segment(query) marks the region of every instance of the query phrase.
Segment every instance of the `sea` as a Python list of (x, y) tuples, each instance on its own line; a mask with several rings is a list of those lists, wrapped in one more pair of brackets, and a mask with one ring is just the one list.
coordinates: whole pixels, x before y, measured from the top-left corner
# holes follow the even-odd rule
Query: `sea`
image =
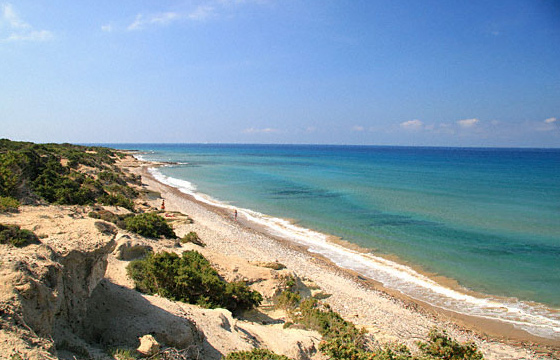
[(168, 162), (167, 166), (150, 169), (157, 179), (205, 202), (239, 212), (240, 217), (267, 229), (272, 234), (306, 246), (309, 251), (326, 257), (341, 267), (353, 270), (394, 290), (437, 307), (463, 314), (502, 321), (535, 335), (560, 341), (560, 149), (450, 148), (427, 147), (289, 145), (193, 144), (104, 144), (114, 148), (138, 150), (138, 158), (149, 161)]

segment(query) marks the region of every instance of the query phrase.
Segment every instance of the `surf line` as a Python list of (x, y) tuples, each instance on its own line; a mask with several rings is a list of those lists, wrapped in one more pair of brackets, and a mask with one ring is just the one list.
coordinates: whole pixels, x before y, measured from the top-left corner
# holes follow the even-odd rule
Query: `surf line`
[(498, 299), (491, 296), (480, 298), (448, 288), (421, 274), (409, 267), (370, 253), (364, 254), (328, 241), (327, 235), (294, 224), (284, 219), (268, 216), (252, 210), (232, 206), (197, 191), (196, 186), (189, 181), (166, 176), (157, 167), (147, 169), (155, 179), (193, 197), (198, 201), (231, 211), (235, 210), (249, 221), (267, 228), (273, 234), (294, 242), (307, 246), (309, 251), (324, 256), (340, 267), (352, 270), (381, 283), (386, 287), (400, 292), (410, 297), (427, 303), (433, 306), (465, 315), (480, 317), (509, 323), (534, 335), (556, 340), (560, 340), (560, 314), (556, 314), (543, 306), (534, 306), (516, 299)]

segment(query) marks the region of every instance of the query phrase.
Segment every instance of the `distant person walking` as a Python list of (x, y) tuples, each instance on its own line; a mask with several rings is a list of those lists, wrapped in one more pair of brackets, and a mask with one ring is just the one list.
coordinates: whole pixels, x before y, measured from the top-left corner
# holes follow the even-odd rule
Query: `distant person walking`
[(162, 200), (161, 209), (161, 210), (165, 210), (165, 200)]
[(234, 218), (236, 222), (237, 220), (238, 213), (236, 209), (234, 211)]

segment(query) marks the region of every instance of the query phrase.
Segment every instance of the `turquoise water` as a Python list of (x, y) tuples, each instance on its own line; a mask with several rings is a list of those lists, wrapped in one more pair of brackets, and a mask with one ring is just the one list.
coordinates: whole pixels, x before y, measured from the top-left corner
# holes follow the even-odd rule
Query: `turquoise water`
[[(521, 308), (530, 317), (538, 314), (541, 328), (532, 332), (554, 338), (560, 336), (560, 320), (553, 310), (560, 308), (560, 150), (542, 149), (484, 149), (330, 146), (224, 145), (165, 145), (127, 144), (110, 146), (142, 150), (146, 160), (171, 161), (179, 164), (158, 169), (156, 174), (164, 181), (198, 194), (205, 194), (221, 204), (246, 210), (247, 217), (254, 212), (274, 218), (292, 219), (299, 227), (333, 235), (371, 250), (372, 256), (395, 255), (405, 264), (412, 264), (426, 272), (454, 279), (464, 288), (480, 293), (482, 299), (493, 299), (488, 309), (505, 305), (512, 323), (524, 323), (523, 316), (515, 313)], [(406, 275), (394, 280), (381, 276), (379, 280), (389, 286), (442, 307), (460, 307), (461, 295), (450, 295), (452, 300), (434, 299), (448, 295), (447, 288), (430, 295), (432, 285), (412, 285), (421, 275)], [(358, 270), (374, 278), (381, 272), (362, 258), (317, 245), (315, 251), (329, 256), (340, 265)], [(495, 317), (494, 310), (474, 312), (482, 316)], [(172, 183), (171, 179), (185, 181)]]

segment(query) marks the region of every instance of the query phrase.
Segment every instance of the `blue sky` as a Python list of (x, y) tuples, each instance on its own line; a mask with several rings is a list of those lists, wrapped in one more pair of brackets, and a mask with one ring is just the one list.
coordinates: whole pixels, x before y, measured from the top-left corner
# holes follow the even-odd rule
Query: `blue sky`
[(0, 137), (39, 142), (97, 143), (102, 142), (187, 142), (353, 144), (396, 145), (560, 147), (560, 0), (437, 1), (433, 0), (353, 0), (215, 0), (193, 1), (101, 0), (93, 2), (62, 0), (0, 0)]

